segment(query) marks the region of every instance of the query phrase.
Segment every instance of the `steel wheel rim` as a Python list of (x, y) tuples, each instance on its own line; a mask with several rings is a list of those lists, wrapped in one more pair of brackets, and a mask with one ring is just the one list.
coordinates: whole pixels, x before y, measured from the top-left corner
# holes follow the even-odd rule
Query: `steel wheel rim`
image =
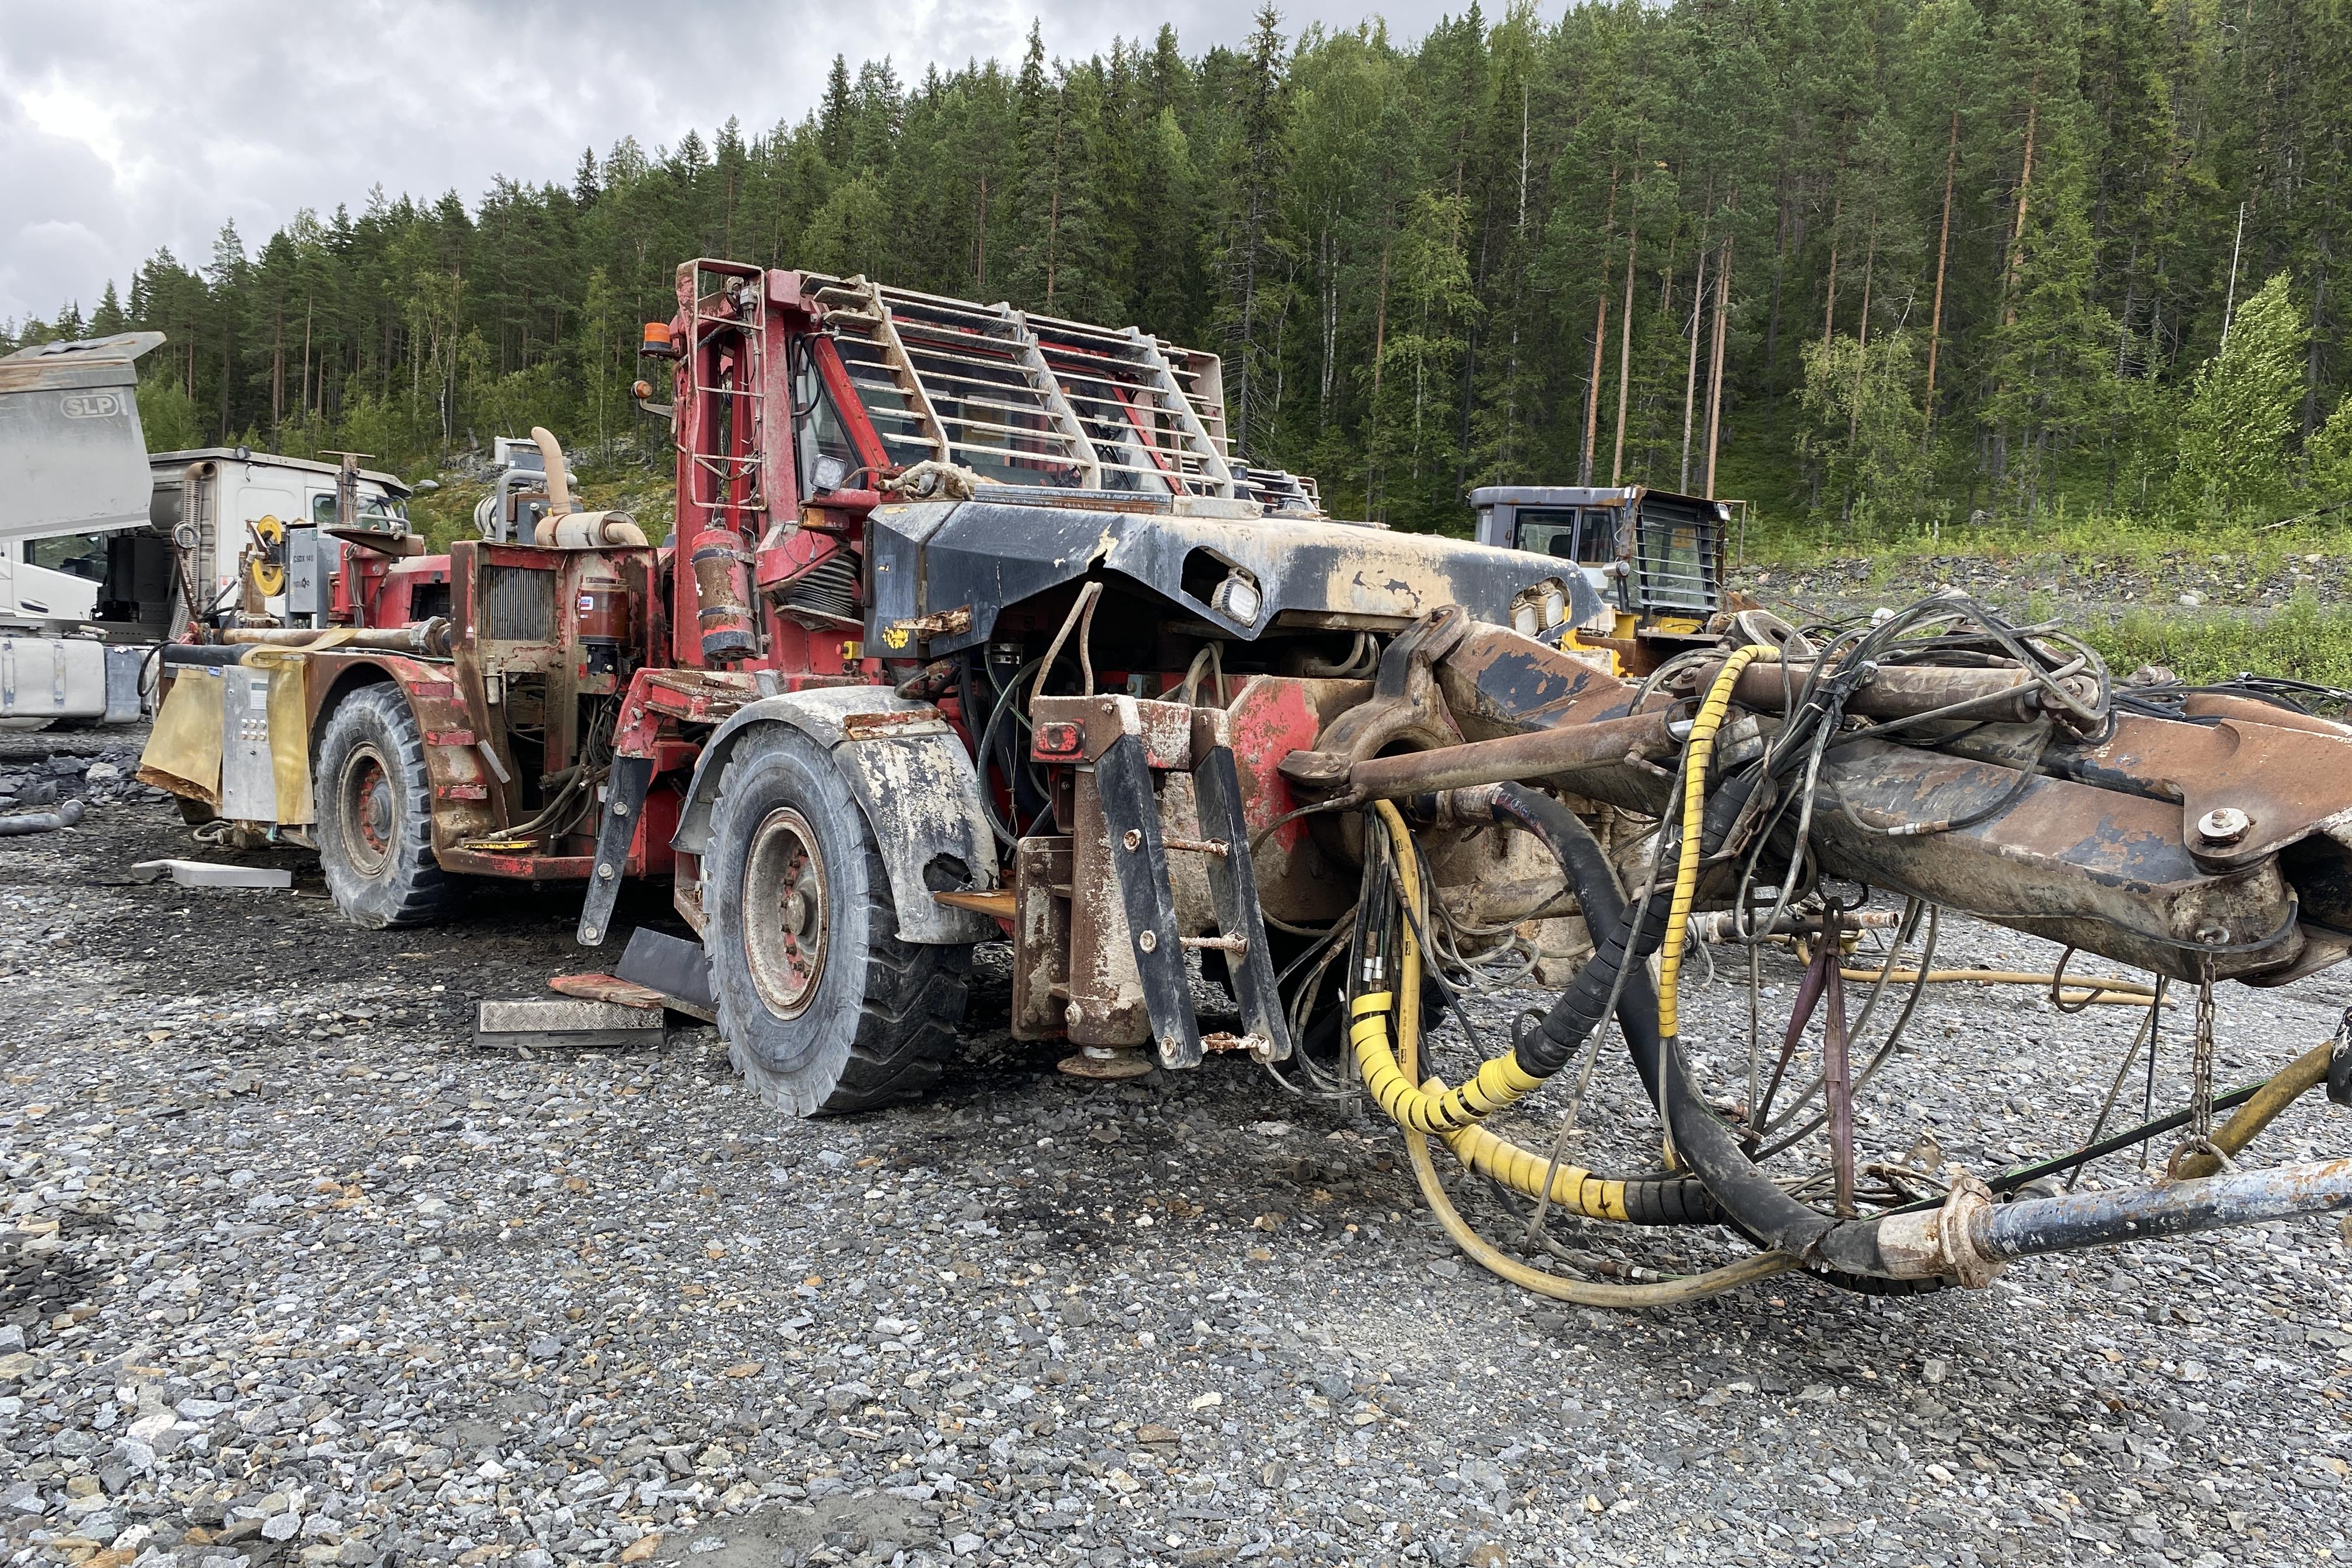
[(373, 745), (364, 744), (355, 747), (343, 763), (337, 782), (342, 846), (353, 867), (369, 878), (378, 875), (390, 864), (398, 825), (398, 805), (384, 760)]
[(815, 834), (807, 820), (794, 808), (780, 807), (768, 814), (754, 833), (746, 857), (742, 902), (745, 952), (753, 984), (766, 1008), (778, 1018), (792, 1019), (806, 1010), (823, 976), (828, 948), (829, 928), (826, 877)]

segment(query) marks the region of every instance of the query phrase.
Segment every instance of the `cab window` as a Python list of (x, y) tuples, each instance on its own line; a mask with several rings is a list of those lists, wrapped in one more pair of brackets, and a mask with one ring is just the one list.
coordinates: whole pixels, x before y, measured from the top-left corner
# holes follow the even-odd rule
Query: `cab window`
[(846, 425), (826, 386), (809, 344), (804, 339), (794, 345), (792, 387), (796, 463), (800, 493), (805, 498), (842, 488), (864, 467)]
[(53, 536), (26, 542), (24, 558), (27, 564), (95, 582), (103, 582), (107, 573), (107, 546), (103, 536), (92, 533)]
[(1603, 565), (1617, 557), (1616, 512), (1603, 508), (1521, 508), (1517, 512), (1517, 548), (1582, 565)]
[[(357, 522), (363, 526), (380, 527), (386, 523), (404, 523), (407, 516), (402, 502), (379, 493), (362, 491), (357, 498)], [(311, 522), (320, 527), (333, 527), (339, 521), (338, 497), (332, 491), (312, 495), (310, 509)]]

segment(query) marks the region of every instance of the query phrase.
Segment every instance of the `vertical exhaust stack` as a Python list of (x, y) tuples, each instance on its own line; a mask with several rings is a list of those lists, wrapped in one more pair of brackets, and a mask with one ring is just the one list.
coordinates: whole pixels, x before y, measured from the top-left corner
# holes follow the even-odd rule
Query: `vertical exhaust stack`
[(534, 530), (534, 543), (549, 546), (555, 544), (559, 520), (572, 511), (568, 473), (562, 450), (555, 436), (544, 426), (532, 426), (530, 437), (541, 455), (549, 498), (548, 510)]
[(547, 478), (549, 506), (533, 530), (533, 542), (539, 546), (583, 550), (610, 547), (645, 547), (650, 542), (627, 513), (613, 510), (579, 510), (572, 504), (565, 458), (556, 437), (543, 426), (532, 426), (531, 438), (541, 453)]

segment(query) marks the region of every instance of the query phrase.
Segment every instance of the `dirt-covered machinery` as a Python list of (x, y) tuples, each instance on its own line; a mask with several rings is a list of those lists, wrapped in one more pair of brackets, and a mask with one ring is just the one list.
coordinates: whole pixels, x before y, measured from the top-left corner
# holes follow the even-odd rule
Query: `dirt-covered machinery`
[[(1620, 671), (1645, 675), (1679, 650), (1708, 640), (1710, 622), (1735, 604), (1726, 582), (1733, 504), (1635, 485), (1618, 487), (1488, 486), (1469, 492), (1477, 542), (1544, 555), (1561, 577), (1548, 580), (1515, 605), (1514, 627), (1540, 640), (1603, 651)], [(1570, 574), (1581, 575), (1601, 602), (1601, 611), (1588, 622), (1569, 622), (1564, 596), (1552, 587)]]
[[(1151, 337), (839, 279), (701, 260), (679, 268), (677, 314), (646, 331), (673, 388), (678, 531), (654, 546), (624, 517), (572, 509), (561, 452), (544, 440), (548, 504), (530, 542), (460, 541), (445, 554), (347, 552), (329, 630), (244, 628), (181, 648), (144, 773), (248, 831), (315, 844), (340, 909), (374, 925), (434, 920), (474, 877), (583, 884), (579, 940), (604, 943), (624, 880), (663, 876), (706, 951), (720, 1026), (739, 1069), (773, 1102), (801, 1113), (865, 1109), (921, 1092), (952, 1050), (975, 944), (1010, 940), (1013, 1035), (1067, 1043), (1070, 1071), (1112, 1079), (1236, 1052), (1279, 1074), (1348, 1071), (1400, 1122), (1431, 1201), (1481, 1261), (1548, 1293), (1617, 1306), (1680, 1299), (1791, 1267), (1857, 1285), (1984, 1280), (2009, 1257), (2352, 1203), (2352, 1163), (2053, 1196), (2020, 1175), (1920, 1171), (1907, 1188), (1858, 1176), (1847, 1032), (1832, 978), (1854, 883), (1904, 896), (1906, 941), (1924, 910), (1961, 909), (2194, 985), (2284, 983), (2340, 959), (2352, 942), (2352, 731), (2255, 693), (2117, 689), (2082, 644), (1945, 600), (1817, 645), (1760, 615), (1716, 616), (1642, 679), (1620, 679), (1605, 651), (1548, 644), (1511, 625), (1552, 568), (1528, 553), (1327, 519), (1311, 483), (1241, 464), (1225, 430), (1217, 359)], [(1694, 912), (1713, 910), (1754, 942), (1811, 921), (1829, 964), (1800, 1005), (1826, 1012), (1821, 1066), (1701, 1083), (1677, 1045), (1676, 981)], [(1627, 1286), (1530, 1268), (1477, 1240), (1433, 1173), (1429, 1138), (1498, 1184), (1598, 1220), (1725, 1227), (1752, 1256), (1691, 1279)], [(1561, 1072), (1613, 1016), (1665, 1128), (1662, 1171), (1603, 1178), (1510, 1143), (1483, 1124)], [(1456, 1089), (1426, 1071), (1423, 1026), (1454, 994), (1507, 978), (1559, 995)], [(2186, 1114), (2187, 1161), (2221, 1157), (2311, 1073), (2308, 1059), (2220, 1126), (2229, 1097), (2207, 1092)], [(1793, 1111), (1820, 1180), (1763, 1165)], [(1565, 575), (1557, 623), (1595, 624), (1605, 610), (1580, 573)], [(1221, 983), (1231, 1016), (1201, 1016), (1196, 981)]]

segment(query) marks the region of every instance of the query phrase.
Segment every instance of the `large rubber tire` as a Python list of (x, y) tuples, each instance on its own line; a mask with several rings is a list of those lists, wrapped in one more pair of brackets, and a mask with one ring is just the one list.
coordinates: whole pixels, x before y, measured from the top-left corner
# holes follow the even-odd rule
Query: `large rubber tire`
[(373, 684), (352, 691), (339, 702), (326, 721), (314, 767), (316, 832), (324, 878), (339, 910), (355, 924), (374, 929), (429, 923), (445, 912), (455, 892), (455, 879), (440, 868), (432, 850), (431, 786), (420, 729), (401, 690), (390, 684)]
[(935, 1082), (955, 1042), (966, 999), (971, 947), (902, 942), (892, 891), (872, 828), (824, 747), (780, 724), (744, 739), (726, 765), (712, 818), (712, 844), (704, 865), (705, 932), (722, 1034), (737, 1068), (767, 1102), (802, 1116), (861, 1111), (917, 1098)]

